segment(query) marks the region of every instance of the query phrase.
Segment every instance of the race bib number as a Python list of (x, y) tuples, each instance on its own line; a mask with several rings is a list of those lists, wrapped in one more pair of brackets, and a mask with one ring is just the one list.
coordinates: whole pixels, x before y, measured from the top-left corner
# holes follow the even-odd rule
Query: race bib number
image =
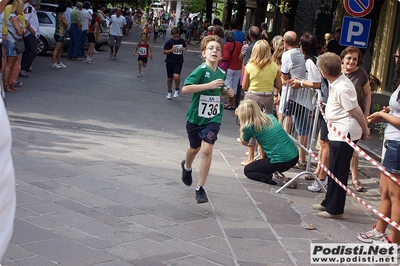
[(177, 48), (174, 52), (173, 50), (173, 54), (179, 54), (179, 55), (183, 54), (183, 45), (181, 44), (177, 45), (175, 45), (173, 46)]
[(201, 95), (200, 97), (198, 109), (198, 116), (201, 117), (207, 118), (211, 118), (219, 114), (220, 112), (220, 96), (215, 96)]
[(139, 55), (143, 56), (147, 55), (147, 51), (146, 47), (139, 47), (139, 52), (138, 50)]

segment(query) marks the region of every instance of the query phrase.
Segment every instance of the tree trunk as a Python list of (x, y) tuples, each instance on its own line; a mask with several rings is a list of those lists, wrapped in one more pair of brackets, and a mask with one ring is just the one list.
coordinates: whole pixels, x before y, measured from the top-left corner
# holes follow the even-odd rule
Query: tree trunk
[(206, 17), (210, 22), (211, 24), (212, 22), (212, 14), (213, 4), (213, 0), (206, 0)]
[(237, 0), (237, 15), (236, 17), (239, 21), (239, 29), (242, 29), (244, 21), (244, 17), (247, 9), (246, 5), (246, 1), (244, 0)]
[(333, 22), (335, 11), (337, 10), (338, 4), (341, 1), (337, 0), (333, 0), (331, 3), (331, 7), (329, 11), (329, 15), (327, 21), (327, 22), (324, 26), (323, 33), (332, 33)]
[(224, 3), (224, 9), (223, 20), (223, 24), (227, 23), (231, 20), (232, 16), (232, 12), (234, 5), (234, 1), (230, 0), (225, 0)]
[(267, 7), (268, 2), (264, 0), (257, 0), (257, 7), (255, 12), (255, 16), (254, 25), (260, 27), (263, 22), (265, 22), (266, 13)]
[(299, 0), (287, 0), (283, 2), (285, 3), (288, 2), (288, 7), (290, 8), (289, 12), (285, 13), (283, 13), (282, 19), (281, 34), (283, 34), (287, 31), (290, 30), (294, 30), (294, 26), (296, 13)]

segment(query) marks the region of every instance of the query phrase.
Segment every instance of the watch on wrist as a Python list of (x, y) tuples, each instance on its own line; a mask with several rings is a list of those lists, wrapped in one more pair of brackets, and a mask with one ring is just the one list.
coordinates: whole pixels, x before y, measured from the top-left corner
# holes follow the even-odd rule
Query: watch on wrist
[(302, 79), (300, 84), (302, 88), (304, 85), (304, 80), (303, 81)]

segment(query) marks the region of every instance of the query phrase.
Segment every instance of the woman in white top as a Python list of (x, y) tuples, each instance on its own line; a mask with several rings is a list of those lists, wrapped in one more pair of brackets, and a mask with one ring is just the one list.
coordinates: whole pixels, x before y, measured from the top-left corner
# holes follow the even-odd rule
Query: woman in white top
[[(394, 81), (393, 88), (397, 88), (390, 97), (389, 105), (388, 107), (384, 107), (382, 111), (376, 112), (367, 117), (369, 123), (377, 123), (385, 120), (387, 124), (385, 131), (385, 141), (384, 145), (386, 150), (382, 164), (382, 166), (398, 180), (400, 180), (400, 45), (399, 45), (394, 55), (396, 63), (396, 76)], [(385, 175), (381, 173), (380, 180), (380, 187), (381, 197), (380, 212), (394, 221), (400, 224), (400, 186)], [(395, 227), (391, 227), (390, 236), (386, 236), (385, 232), (388, 225), (388, 223), (379, 218), (375, 227), (374, 225), (372, 230), (365, 233), (358, 233), (357, 238), (361, 241), (369, 243), (373, 242), (388, 243), (396, 243), (398, 247), (400, 243), (400, 233)]]
[[(353, 149), (337, 132), (340, 132), (356, 143), (360, 139), (366, 139), (370, 138), (370, 133), (363, 113), (357, 102), (357, 94), (353, 83), (342, 73), (340, 56), (329, 52), (319, 56), (317, 63), (318, 68), (322, 74), (329, 82), (329, 95), (326, 106), (325, 112), (328, 122), (332, 123), (332, 128), (328, 127), (329, 149), (329, 169), (337, 178), (342, 184), (347, 185), (350, 165)], [(321, 204), (314, 204), (312, 208), (322, 211), (317, 214), (323, 218), (343, 218), (344, 209), (346, 197), (346, 191), (336, 183), (333, 179), (329, 178), (328, 183), (328, 189), (325, 198)]]

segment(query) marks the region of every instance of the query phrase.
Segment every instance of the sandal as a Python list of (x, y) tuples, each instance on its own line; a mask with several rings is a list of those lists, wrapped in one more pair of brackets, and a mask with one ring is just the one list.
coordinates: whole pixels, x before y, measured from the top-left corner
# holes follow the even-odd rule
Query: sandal
[(314, 180), (315, 178), (313, 177), (318, 175), (315, 173), (312, 174), (314, 175), (308, 175), (304, 176), (305, 180)]
[(7, 92), (14, 92), (17, 91), (9, 86), (4, 86), (4, 90)]
[(362, 192), (364, 188), (360, 182), (359, 181), (357, 182), (353, 182), (352, 184), (354, 188), (357, 192)]
[[(296, 181), (294, 181), (288, 186), (287, 187), (287, 188), (292, 189), (296, 189), (297, 188), (297, 184)], [(289, 182), (291, 179), (292, 178), (288, 179), (287, 179), (285, 183)]]

